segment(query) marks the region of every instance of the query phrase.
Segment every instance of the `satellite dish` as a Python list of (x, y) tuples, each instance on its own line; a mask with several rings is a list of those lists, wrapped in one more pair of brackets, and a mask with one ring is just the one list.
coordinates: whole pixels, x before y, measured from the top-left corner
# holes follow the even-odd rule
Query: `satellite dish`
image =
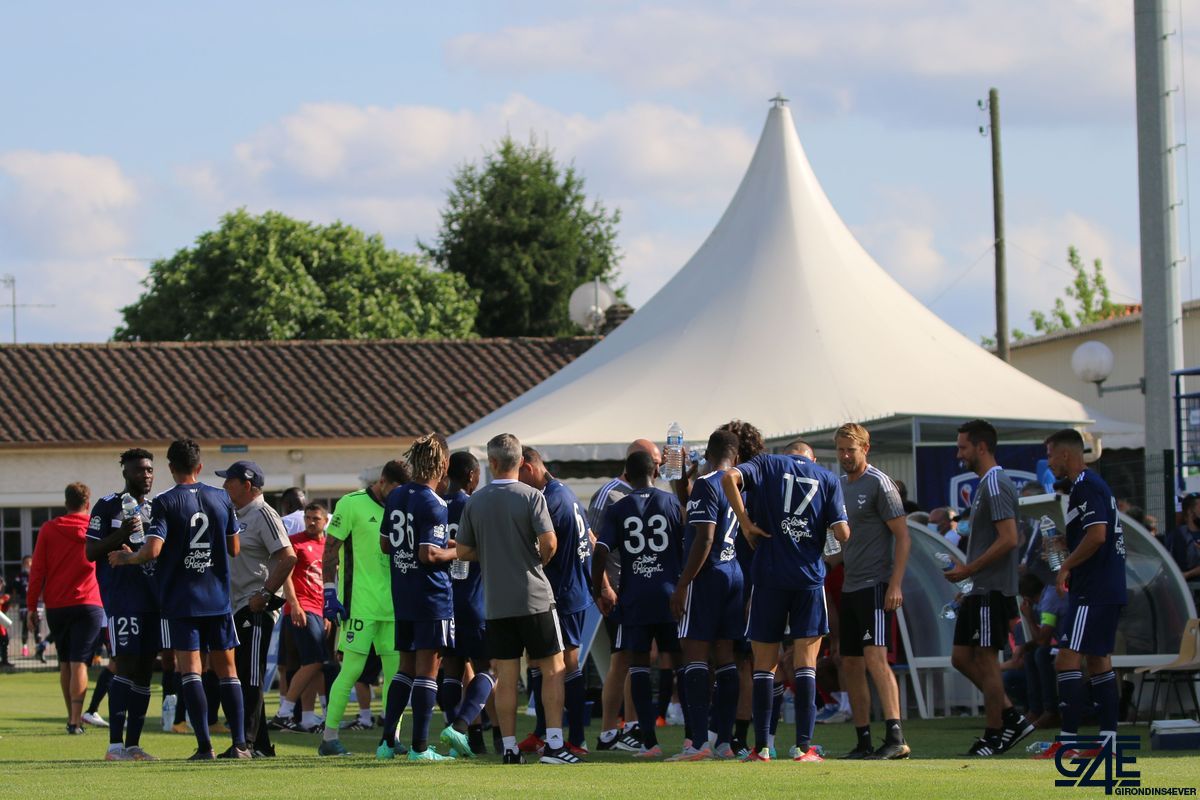
[(598, 279), (579, 285), (572, 293), (569, 299), (569, 318), (588, 332), (594, 333), (600, 329), (605, 320), (605, 312), (617, 299), (616, 294), (608, 285)]

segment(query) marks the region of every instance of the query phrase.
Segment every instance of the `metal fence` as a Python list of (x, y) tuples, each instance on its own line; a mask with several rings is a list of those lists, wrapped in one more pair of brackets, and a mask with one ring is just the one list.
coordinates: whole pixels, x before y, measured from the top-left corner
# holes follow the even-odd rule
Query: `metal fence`
[(44, 610), (36, 632), (28, 629), (24, 610), (13, 606), (6, 612), (14, 623), (8, 628), (7, 659), (0, 659), (7, 662), (5, 669), (27, 671), (57, 669), (57, 655), (54, 643), (48, 640), (49, 634), (44, 618)]

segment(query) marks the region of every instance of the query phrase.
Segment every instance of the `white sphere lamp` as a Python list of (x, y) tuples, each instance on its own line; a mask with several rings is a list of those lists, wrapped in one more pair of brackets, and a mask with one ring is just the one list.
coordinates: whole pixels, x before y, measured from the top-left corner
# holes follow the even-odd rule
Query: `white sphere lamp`
[(1071, 357), (1071, 367), (1076, 376), (1084, 381), (1097, 384), (1104, 382), (1111, 375), (1114, 365), (1114, 355), (1110, 348), (1101, 342), (1092, 340), (1085, 342), (1077, 347)]

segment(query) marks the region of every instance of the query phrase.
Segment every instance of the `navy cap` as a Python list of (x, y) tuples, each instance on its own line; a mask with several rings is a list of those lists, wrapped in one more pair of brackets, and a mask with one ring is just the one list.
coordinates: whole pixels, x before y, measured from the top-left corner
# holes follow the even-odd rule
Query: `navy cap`
[(225, 470), (218, 470), (214, 473), (221, 478), (232, 478), (249, 481), (254, 486), (261, 489), (264, 485), (264, 473), (257, 463), (240, 459)]

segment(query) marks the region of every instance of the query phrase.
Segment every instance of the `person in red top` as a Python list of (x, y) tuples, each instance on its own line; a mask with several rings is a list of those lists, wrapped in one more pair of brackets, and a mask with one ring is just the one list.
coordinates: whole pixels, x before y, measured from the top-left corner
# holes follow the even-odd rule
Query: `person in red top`
[[(316, 732), (322, 724), (312, 705), (318, 691), (322, 690), (325, 653), (325, 633), (330, 623), (323, 616), (324, 602), (322, 569), (328, 512), (320, 503), (309, 503), (304, 510), (305, 531), (288, 537), (297, 559), (290, 578), (297, 603), (287, 603), (284, 608), (286, 624), (299, 656), (300, 668), (290, 680), (286, 695), (281, 698), (278, 713), (268, 724), (272, 729)], [(299, 726), (292, 720), (297, 701), (308, 704)]]
[(82, 717), (88, 681), (87, 669), (97, 648), (105, 619), (93, 562), (86, 558), (86, 537), (90, 491), (83, 483), (72, 483), (65, 488), (65, 503), (68, 513), (50, 520), (41, 526), (35, 543), (27, 600), (29, 627), (34, 630), (38, 624), (38, 600), (42, 600), (46, 608), (46, 619), (58, 651), (61, 688), (68, 712), (67, 733), (83, 734)]

